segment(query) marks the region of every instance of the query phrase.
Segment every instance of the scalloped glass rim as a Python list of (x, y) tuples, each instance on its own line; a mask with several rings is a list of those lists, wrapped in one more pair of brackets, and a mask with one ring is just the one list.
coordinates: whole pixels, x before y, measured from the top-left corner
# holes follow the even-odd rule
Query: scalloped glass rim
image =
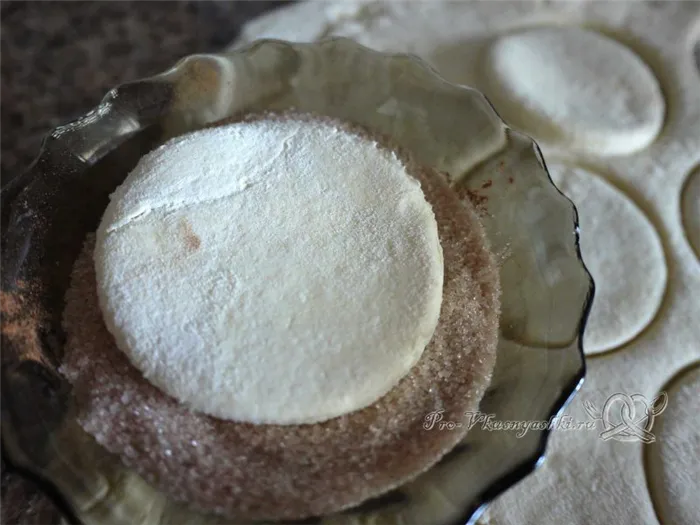
[[(56, 128), (45, 140), (38, 158), (26, 172), (8, 182), (2, 190), (3, 217), (2, 292), (15, 290), (18, 279), (41, 269), (31, 258), (39, 250), (38, 260), (49, 249), (31, 240), (46, 238), (32, 217), (31, 195), (51, 195), (51, 184), (60, 178), (60, 190), (117, 154), (121, 147), (154, 126), (158, 131), (150, 146), (170, 137), (244, 110), (279, 109), (294, 106), (335, 116), (355, 120), (389, 134), (421, 161), (445, 172), (455, 186), (470, 195), (493, 182), (501, 188), (487, 200), (484, 222), (492, 242), (514, 252), (505, 257), (504, 268), (514, 259), (517, 269), (504, 270), (504, 297), (522, 281), (533, 281), (531, 288), (517, 288), (521, 296), (505, 304), (503, 344), (540, 352), (517, 352), (516, 364), (523, 367), (522, 355), (539, 355), (530, 367), (556, 383), (539, 415), (550, 419), (559, 415), (580, 386), (586, 372), (581, 342), (595, 286), (581, 258), (578, 237), (578, 216), (574, 205), (555, 188), (535, 142), (507, 127), (484, 96), (473, 89), (448, 83), (420, 58), (411, 55), (379, 53), (345, 38), (331, 38), (315, 43), (292, 43), (268, 38), (226, 53), (187, 56), (163, 74), (120, 85), (110, 91), (96, 108), (74, 122)], [(533, 434), (529, 447), (484, 486), (477, 488), (467, 502), (454, 503), (448, 522), (474, 523), (487, 503), (534, 470), (544, 458), (549, 428)], [(35, 448), (45, 454), (47, 445), (30, 446), (24, 438), (26, 431), (12, 406), (19, 397), (8, 390), (2, 394), (9, 410), (3, 410), (2, 435), (9, 461), (57, 485), (59, 481), (32, 452)], [(10, 340), (9, 366), (3, 361), (3, 384), (18, 385), (18, 380), (40, 383), (39, 376), (53, 373), (27, 363), (26, 351)], [(541, 294), (544, 282), (552, 290), (565, 284), (553, 282), (543, 266), (553, 274), (575, 276), (580, 294)], [(565, 328), (544, 325), (531, 317), (549, 307), (543, 318), (550, 324), (552, 311), (566, 303), (568, 316)], [(495, 167), (511, 164), (513, 174), (522, 174), (509, 190), (504, 176), (495, 177)], [(556, 240), (531, 238), (545, 224), (563, 222), (563, 229), (548, 232)], [(465, 451), (459, 461), (471, 467), (492, 450), (476, 454)], [(344, 67), (358, 76), (343, 84), (334, 80), (329, 68), (341, 75)], [(546, 372), (551, 354), (561, 360), (559, 377)], [(503, 404), (501, 390), (484, 399), (484, 405)], [(408, 485), (438, 486), (429, 474)], [(570, 213), (569, 220), (541, 222), (555, 213)], [(42, 340), (49, 364), (56, 346)], [(74, 509), (76, 497), (59, 490), (69, 503), (63, 508)], [(513, 224), (521, 222), (532, 229), (514, 234)], [(55, 441), (50, 425), (41, 439)], [(44, 289), (35, 300), (46, 302)], [(370, 81), (361, 85), (359, 78), (364, 76)], [(377, 516), (383, 511), (362, 511)], [(393, 510), (384, 516), (396, 518)], [(526, 377), (517, 379), (521, 388)], [(72, 263), (68, 253), (64, 264)]]

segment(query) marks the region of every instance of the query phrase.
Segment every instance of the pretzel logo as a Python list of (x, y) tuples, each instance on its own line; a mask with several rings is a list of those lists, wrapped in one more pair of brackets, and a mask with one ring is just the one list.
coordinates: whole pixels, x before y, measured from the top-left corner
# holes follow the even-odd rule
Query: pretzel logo
[(604, 429), (600, 436), (605, 441), (612, 439), (624, 442), (635, 442), (640, 441), (646, 444), (655, 442), (656, 438), (651, 432), (656, 416), (660, 415), (666, 408), (668, 403), (668, 395), (662, 391), (650, 404), (643, 394), (631, 394), (617, 393), (609, 397), (600, 412), (591, 401), (584, 402), (584, 407), (589, 416), (593, 419), (602, 421)]

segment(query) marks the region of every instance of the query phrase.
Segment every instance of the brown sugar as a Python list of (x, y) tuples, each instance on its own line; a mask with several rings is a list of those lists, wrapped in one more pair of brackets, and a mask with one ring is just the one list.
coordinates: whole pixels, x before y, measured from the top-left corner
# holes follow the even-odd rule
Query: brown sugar
[(45, 363), (46, 359), (43, 353), (39, 336), (41, 328), (46, 321), (46, 313), (34, 305), (29, 298), (31, 294), (27, 291), (28, 285), (22, 281), (18, 282), (14, 291), (0, 291), (0, 311), (2, 315), (1, 331), (3, 337), (11, 346), (12, 356), (6, 355), (7, 349), (3, 350), (3, 360), (12, 359), (30, 359)]
[[(21, 314), (23, 301), (22, 296), (11, 292), (2, 291), (0, 294), (0, 309), (2, 312), (3, 317), (13, 317), (20, 313)], [(22, 285), (19, 286), (21, 290)]]

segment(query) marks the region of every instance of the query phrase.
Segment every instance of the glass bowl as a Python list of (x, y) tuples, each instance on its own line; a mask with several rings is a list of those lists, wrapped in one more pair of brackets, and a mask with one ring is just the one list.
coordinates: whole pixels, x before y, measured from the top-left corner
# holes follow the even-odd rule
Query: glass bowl
[(27, 172), (11, 180), (2, 190), (2, 278), (3, 344), (2, 373), (2, 439), (9, 461), (43, 480), (60, 497), (64, 511), (86, 524), (224, 523), (221, 518), (199, 514), (157, 491), (104, 450), (79, 427), (72, 414), (70, 387), (56, 370), (61, 361), (63, 338), (60, 322), (70, 272), (86, 233), (95, 230), (110, 194), (144, 154), (171, 137), (247, 111), (295, 109), (345, 119), (387, 135), (414, 154), (415, 159), (444, 173), (460, 196), (475, 203), (501, 266), (502, 308), (498, 354), (493, 379), (477, 414), (464, 422), (431, 421), (447, 432), (453, 424), (473, 424), (464, 441), (428, 472), (396, 490), (348, 511), (303, 522), (324, 524), (397, 523), (436, 524), (473, 523), (488, 502), (532, 471), (543, 459), (547, 438), (557, 416), (583, 381), (585, 367), (580, 340), (593, 296), (593, 282), (579, 254), (576, 209), (551, 182), (538, 147), (531, 139), (506, 127), (481, 92), (446, 82), (418, 57), (377, 53), (347, 39), (336, 38), (308, 45), (263, 39), (235, 52), (189, 56), (161, 75), (114, 87), (96, 108), (76, 121), (55, 129), (46, 139), (39, 157)]

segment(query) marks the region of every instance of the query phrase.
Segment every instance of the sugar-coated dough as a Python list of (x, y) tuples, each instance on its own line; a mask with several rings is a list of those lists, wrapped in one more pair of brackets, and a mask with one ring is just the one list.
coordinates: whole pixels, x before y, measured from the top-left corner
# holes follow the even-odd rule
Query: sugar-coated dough
[(199, 131), (173, 140), (144, 157), (112, 197), (98, 231), (95, 260), (100, 301), (106, 323), (118, 345), (149, 381), (192, 408), (221, 418), (258, 423), (298, 424), (326, 420), (370, 405), (394, 386), (420, 358), (436, 327), (442, 298), (443, 264), (435, 217), (416, 180), (409, 176), (396, 156), (372, 142), (324, 122), (287, 119), (240, 123)]
[[(593, 399), (599, 406), (616, 391), (654, 397), (678, 370), (700, 359), (700, 276), (698, 260), (689, 244), (688, 214), (697, 209), (688, 176), (700, 163), (700, 73), (697, 46), (700, 24), (700, 2), (582, 2), (391, 2), (356, 2), (345, 9), (342, 19), (334, 18), (316, 2), (303, 2), (272, 13), (246, 26), (242, 34), (246, 42), (262, 36), (304, 41), (331, 35), (347, 35), (377, 50), (415, 53), (430, 61), (447, 80), (471, 85), (488, 94), (504, 118), (513, 104), (506, 100), (502, 108), (483, 75), (494, 42), (509, 35), (523, 35), (537, 28), (586, 27), (593, 47), (575, 51), (574, 57), (599, 51), (603, 41), (616, 68), (609, 77), (600, 77), (600, 63), (593, 63), (594, 76), (577, 73), (578, 61), (565, 64), (534, 64), (532, 73), (560, 71), (582, 80), (576, 86), (585, 90), (562, 114), (568, 119), (566, 131), (602, 131), (607, 143), (592, 149), (540, 142), (547, 163), (567, 161), (613, 177), (643, 211), (663, 240), (669, 270), (667, 292), (652, 325), (624, 348), (589, 358), (586, 381), (567, 412), (590, 422), (580, 403)], [(632, 523), (642, 525), (666, 524), (656, 516), (645, 478), (641, 443), (601, 442), (597, 432), (571, 432), (554, 432), (544, 466), (495, 501), (483, 523), (522, 525), (535, 523), (543, 525)], [(628, 272), (639, 276), (638, 265), (645, 266), (645, 254), (626, 243), (616, 248), (602, 238), (600, 243), (584, 224), (581, 229), (586, 262), (593, 267), (609, 259), (608, 250), (615, 249)], [(631, 112), (618, 105), (624, 92), (636, 103), (652, 85), (663, 87), (665, 110), (663, 131), (651, 129), (652, 121), (659, 122), (660, 114), (630, 106)], [(678, 474), (696, 475), (685, 456), (669, 454), (665, 463)], [(621, 114), (643, 115), (644, 119), (631, 122), (641, 134), (626, 135), (622, 125), (610, 119)], [(623, 206), (620, 213), (610, 210), (614, 223), (638, 219), (640, 209)], [(613, 295), (609, 307), (618, 311), (635, 308), (623, 293)], [(695, 498), (682, 509), (694, 517), (700, 516), (700, 498)], [(305, 10), (305, 27), (290, 25), (292, 13)], [(639, 86), (621, 78), (621, 91), (610, 81), (629, 74), (640, 82)], [(594, 310), (607, 293), (601, 280), (597, 287)], [(543, 90), (540, 102), (548, 105), (559, 95)], [(588, 118), (592, 108), (604, 112), (598, 123)], [(626, 155), (608, 155), (610, 146), (626, 149)], [(544, 55), (561, 59), (563, 49), (550, 49)], [(601, 87), (605, 91), (593, 101), (594, 108), (584, 106)], [(588, 204), (578, 201), (582, 222)], [(626, 195), (610, 187), (617, 197), (627, 199)], [(647, 99), (650, 104), (658, 101), (658, 93)], [(663, 425), (656, 438), (663, 439)], [(620, 121), (628, 129), (630, 121)]]
[(683, 188), (681, 199), (682, 218), (684, 230), (688, 240), (700, 261), (700, 166), (697, 166), (690, 174)]
[(584, 169), (560, 164), (550, 164), (549, 170), (553, 180), (560, 190), (576, 204), (579, 214), (579, 221), (582, 234), (580, 242), (584, 260), (596, 284), (596, 294), (584, 338), (584, 349), (587, 354), (594, 354), (615, 348), (629, 341), (641, 332), (658, 312), (664, 293), (668, 274), (662, 245), (659, 237), (652, 224), (635, 204), (619, 190), (600, 177)]
[[(700, 421), (700, 362), (692, 368), (684, 371), (669, 384), (664, 389), (669, 397), (668, 406), (658, 418), (656, 429), (657, 442), (646, 445), (647, 471), (652, 497), (661, 523), (684, 524), (696, 523), (700, 516), (697, 512), (696, 502), (700, 489)], [(676, 468), (680, 461), (685, 467), (681, 469)]]
[(573, 150), (585, 151), (594, 155), (630, 153), (644, 148), (655, 139), (663, 124), (665, 105), (659, 84), (651, 71), (638, 56), (620, 44), (600, 34), (575, 27), (540, 27), (497, 38), (489, 48), (484, 63), (485, 81), (489, 88), (487, 92), (506, 121), (528, 132), (538, 140)]
[[(441, 409), (457, 415), (477, 409), (490, 380), (495, 362), (498, 338), (500, 291), (497, 260), (489, 250), (485, 232), (474, 209), (464, 204), (437, 171), (417, 165), (403, 150), (393, 149), (385, 136), (375, 136), (381, 147), (397, 154), (419, 184), (435, 213), (445, 269), (440, 316), (433, 337), (416, 365), (392, 390), (368, 407), (321, 423), (294, 425), (259, 425), (221, 419), (192, 411), (146, 380), (119, 349), (106, 327), (99, 307), (93, 258), (95, 238), (89, 234), (82, 253), (75, 262), (63, 317), (67, 345), (60, 372), (72, 383), (77, 421), (95, 440), (175, 501), (187, 502), (197, 509), (226, 514), (228, 521), (295, 519), (337, 511), (374, 497), (423, 472), (464, 437), (467, 427), (447, 432), (426, 432), (423, 426), (426, 414)], [(337, 122), (338, 127), (369, 137), (372, 131)], [(252, 119), (275, 117), (256, 115)]]

